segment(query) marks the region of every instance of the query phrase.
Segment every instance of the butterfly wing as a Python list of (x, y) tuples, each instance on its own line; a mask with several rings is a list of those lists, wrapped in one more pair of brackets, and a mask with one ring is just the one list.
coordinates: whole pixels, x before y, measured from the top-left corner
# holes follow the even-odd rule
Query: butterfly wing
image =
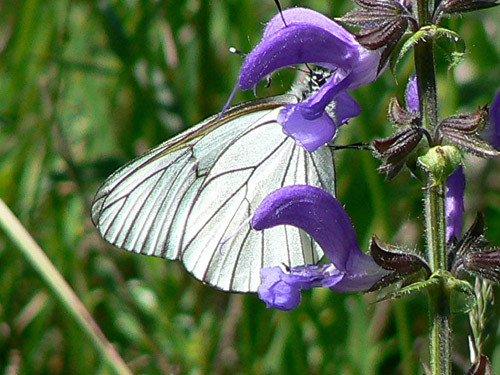
[(293, 266), (318, 262), (323, 252), (302, 230), (288, 226), (281, 226), (259, 232), (251, 229), (249, 218), (266, 195), (281, 187), (294, 184), (308, 184), (318, 186), (333, 193), (335, 189), (333, 151), (326, 146), (310, 154), (284, 134), (276, 119), (282, 106), (298, 101), (295, 96), (287, 95), (247, 103), (230, 109), (221, 119), (214, 117), (151, 150), (123, 167), (108, 178), (97, 192), (92, 205), (92, 220), (107, 241), (126, 250), (149, 255), (181, 260), (188, 271), (201, 281), (226, 291), (255, 292), (260, 284), (260, 268), (283, 264)]

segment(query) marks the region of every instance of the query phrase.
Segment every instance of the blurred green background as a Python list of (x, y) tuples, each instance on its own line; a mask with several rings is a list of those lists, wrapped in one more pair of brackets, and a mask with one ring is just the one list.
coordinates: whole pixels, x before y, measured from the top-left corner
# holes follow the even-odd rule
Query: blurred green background
[[(227, 52), (231, 45), (247, 53), (259, 40), (265, 22), (277, 12), (273, 0), (100, 0), (1, 0), (0, 5), (0, 196), (13, 210), (85, 304), (102, 330), (135, 374), (235, 374), (422, 374), (421, 361), (427, 361), (427, 315), (425, 294), (375, 305), (376, 295), (341, 295), (323, 289), (304, 292), (302, 305), (293, 312), (268, 311), (255, 295), (232, 295), (209, 289), (188, 275), (179, 263), (131, 254), (106, 244), (98, 235), (89, 218), (89, 204), (98, 186), (112, 171), (140, 153), (222, 109), (235, 84), (242, 58)], [(0, 232), (0, 374), (111, 374), (91, 343), (6, 235)], [(363, 249), (367, 249), (372, 232), (385, 240), (421, 248), (421, 188), (406, 171), (388, 184), (376, 171), (378, 164), (367, 151), (346, 150), (338, 152), (339, 197), (352, 217)], [(439, 93), (442, 117), (490, 103), (500, 83), (500, 10), (492, 9), (443, 22), (464, 37), (468, 47), (465, 62), (449, 72), (442, 56), (438, 54)], [(395, 77), (387, 72), (380, 80), (355, 92), (364, 113), (343, 129), (337, 143), (361, 142), (391, 134), (386, 114), (390, 96), (402, 97), (406, 80), (413, 70), (412, 58), (405, 58)], [(471, 158), (465, 167), (468, 179), (466, 223), (470, 223), (477, 210), (485, 212), (489, 238), (500, 245), (500, 162)], [(454, 319), (454, 366), (457, 374), (465, 373), (468, 366), (468, 316), (458, 313)], [(334, 18), (353, 8), (352, 1), (282, 0), (282, 7), (309, 6)], [(491, 306), (490, 336), (485, 352), (493, 358), (495, 373), (500, 373), (500, 340), (498, 336), (498, 306)], [(270, 88), (259, 87), (259, 97), (286, 92), (296, 73), (290, 69), (275, 74)], [(254, 98), (251, 92), (239, 93), (233, 103)]]

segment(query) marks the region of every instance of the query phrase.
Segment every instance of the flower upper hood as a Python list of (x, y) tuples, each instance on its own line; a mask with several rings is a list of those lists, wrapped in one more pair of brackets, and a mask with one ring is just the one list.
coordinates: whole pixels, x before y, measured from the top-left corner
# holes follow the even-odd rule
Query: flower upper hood
[[(290, 105), (283, 109), (279, 120), (285, 131), (309, 151), (313, 151), (333, 138), (338, 127), (360, 113), (361, 109), (346, 91), (368, 83), (377, 78), (380, 53), (366, 49), (359, 44), (351, 33), (329, 18), (313, 10), (304, 8), (290, 8), (273, 17), (265, 29), (263, 39), (246, 58), (239, 77), (238, 86), (244, 90), (254, 87), (266, 76), (276, 70), (286, 66), (303, 63), (314, 63), (333, 71), (332, 76), (319, 90), (304, 101), (294, 105)], [(342, 105), (336, 108), (334, 118), (324, 110), (334, 100), (342, 101)], [(320, 121), (314, 125), (314, 130), (307, 129), (309, 122)]]

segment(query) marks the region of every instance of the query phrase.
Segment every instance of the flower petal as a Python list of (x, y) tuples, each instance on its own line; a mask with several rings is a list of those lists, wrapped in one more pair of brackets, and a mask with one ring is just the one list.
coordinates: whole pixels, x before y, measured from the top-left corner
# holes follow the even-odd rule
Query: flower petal
[(269, 268), (265, 268), (261, 269), (261, 274), (262, 282), (258, 289), (258, 297), (265, 302), (268, 308), (272, 307), (284, 310), (290, 310), (295, 308), (299, 305), (301, 298), (300, 289), (282, 280), (282, 276), (284, 273), (280, 267), (273, 267)]
[(310, 120), (304, 118), (300, 106), (294, 105), (289, 105), (280, 111), (278, 118), (278, 122), (282, 124), (284, 132), (295, 139), (299, 145), (303, 146), (307, 151), (312, 152), (332, 139), (336, 132), (336, 126), (332, 118), (325, 113), (324, 113), (318, 118)]
[[(342, 69), (344, 76), (353, 73), (353, 79), (348, 88), (353, 89), (376, 79), (380, 53), (376, 51), (370, 51), (361, 46), (352, 34), (337, 23), (320, 13), (306, 8), (290, 8), (273, 17), (264, 31), (263, 39), (247, 57), (242, 67), (239, 79), (239, 85), (241, 89), (245, 90), (254, 86), (263, 78), (275, 70), (290, 65), (302, 63), (316, 63), (330, 69)], [(282, 16), (286, 20), (286, 26), (283, 22)]]
[(319, 286), (328, 287), (332, 287), (344, 278), (344, 274), (335, 269), (333, 264), (319, 266), (315, 265), (296, 267), (284, 271), (281, 267), (262, 268), (261, 273), (262, 282), (259, 287), (258, 292), (259, 298), (265, 302), (268, 308), (272, 307), (284, 310), (290, 310), (296, 308), (300, 302), (301, 297), (300, 292), (301, 290)]
[(347, 293), (365, 291), (369, 290), (371, 287), (383, 277), (389, 273), (389, 271), (383, 269), (375, 263), (373, 259), (360, 251), (360, 252), (351, 253), (351, 255), (348, 261), (347, 266), (348, 272), (346, 272), (344, 278), (330, 288), (335, 291)]
[(354, 98), (345, 91), (338, 94), (335, 99), (336, 103), (335, 108), (336, 121), (339, 127), (340, 126), (348, 121), (352, 118), (358, 116), (361, 112), (361, 107)]
[(494, 148), (498, 150), (500, 149), (500, 89), (496, 95), (492, 104), (489, 111), (490, 124), (491, 130), (488, 138)]
[(302, 107), (303, 116), (308, 119), (314, 119), (320, 116), (324, 111), (327, 105), (333, 101), (337, 95), (347, 89), (353, 81), (353, 75), (347, 74), (340, 70), (337, 70), (332, 76), (318, 91), (303, 102), (298, 104)]
[(417, 79), (416, 75), (412, 75), (409, 80), (406, 89), (406, 102), (407, 108), (409, 111), (414, 113), (419, 112), (419, 97), (418, 92)]
[(260, 230), (283, 224), (293, 225), (304, 230), (317, 241), (333, 264), (341, 271), (348, 271), (348, 259), (354, 254), (367, 257), (359, 248), (352, 222), (340, 203), (330, 194), (319, 188), (307, 185), (294, 185), (281, 188), (268, 195), (259, 206), (253, 216), (252, 225), (254, 229)]
[[(281, 29), (295, 25), (305, 24), (318, 27), (323, 29), (331, 34), (335, 35), (346, 43), (356, 43), (354, 35), (337, 23), (333, 21), (328, 17), (314, 10), (301, 7), (285, 9), (281, 14), (276, 14), (269, 22), (265, 28), (263, 38), (266, 38), (272, 36)], [(286, 26), (283, 22), (284, 18), (286, 22)]]
[[(339, 55), (339, 51), (335, 51), (334, 55), (329, 55), (327, 60), (320, 64), (327, 68), (333, 70), (346, 64), (338, 64), (338, 57), (342, 58), (342, 63), (347, 63), (349, 67), (346, 71), (353, 71), (356, 77), (353, 85), (348, 88), (353, 89), (367, 83), (371, 82), (377, 78), (377, 71), (380, 58), (380, 52), (367, 50), (358, 43), (354, 35), (337, 23), (326, 16), (313, 10), (305, 8), (298, 7), (287, 9), (283, 12), (283, 16), (278, 14), (271, 19), (264, 32), (263, 39), (273, 36), (280, 30), (293, 25), (304, 25), (317, 27), (331, 34), (348, 48), (349, 52), (343, 55)], [(286, 21), (286, 27), (283, 22), (283, 17)]]
[[(331, 124), (341, 125), (360, 112), (359, 106), (351, 97), (344, 95), (345, 90), (356, 88), (377, 79), (380, 56), (380, 52), (367, 50), (356, 41), (354, 35), (332, 20), (322, 14), (306, 8), (292, 8), (284, 11), (271, 19), (264, 32), (263, 39), (246, 58), (239, 77), (238, 86), (244, 90), (255, 87), (259, 81), (272, 72), (283, 67), (303, 63), (314, 63), (334, 71), (327, 83), (321, 86), (318, 91), (296, 105), (301, 111), (300, 117), (296, 110), (283, 109), (281, 125), (284, 126), (285, 132), (293, 137), (301, 144), (310, 151), (331, 140), (337, 128)], [(325, 109), (338, 97), (349, 106), (345, 110), (339, 104), (339, 116), (335, 115), (328, 110), (325, 116)], [(316, 125), (304, 120), (299, 127), (298, 119), (313, 120), (321, 119)], [(290, 115), (291, 124), (286, 123)], [(326, 116), (331, 116), (331, 122)], [(314, 135), (315, 130), (319, 133)], [(324, 136), (328, 133), (329, 137)]]
[(461, 238), (462, 232), (462, 225), (464, 209), (464, 200), (465, 178), (462, 166), (459, 166), (455, 172), (447, 178), (446, 183), (445, 213), (446, 217), (446, 238), (447, 242), (453, 237), (458, 239)]
[(276, 32), (276, 34), (262, 40), (247, 57), (242, 67), (239, 79), (239, 85), (241, 89), (245, 90), (254, 86), (267, 75), (280, 68), (291, 65), (303, 63), (330, 63), (340, 68), (348, 70), (349, 66), (348, 60), (349, 56), (353, 52), (345, 42), (321, 28), (311, 25), (300, 24), (291, 25)]
[[(312, 152), (334, 138), (337, 127), (345, 123), (351, 118), (360, 114), (361, 110), (359, 105), (347, 92), (343, 91), (346, 87), (342, 83), (338, 84), (332, 78), (327, 84), (323, 85), (317, 93), (305, 101), (294, 105), (289, 105), (282, 109), (277, 120), (283, 127), (284, 132), (295, 139), (299, 145), (303, 146), (307, 151)], [(336, 95), (335, 101), (334, 110), (324, 110), (333, 99)], [(348, 83), (349, 77), (343, 83)], [(332, 117), (336, 118), (336, 122)]]

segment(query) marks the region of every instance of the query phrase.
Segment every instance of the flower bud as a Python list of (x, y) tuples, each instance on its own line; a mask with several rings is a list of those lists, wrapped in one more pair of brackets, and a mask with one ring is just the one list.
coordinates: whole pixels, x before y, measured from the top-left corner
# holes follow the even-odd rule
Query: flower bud
[(441, 182), (455, 171), (462, 161), (462, 154), (455, 146), (447, 145), (437, 146), (432, 148), (425, 154), (418, 158), (418, 163), (423, 169), (432, 174), (436, 184)]

